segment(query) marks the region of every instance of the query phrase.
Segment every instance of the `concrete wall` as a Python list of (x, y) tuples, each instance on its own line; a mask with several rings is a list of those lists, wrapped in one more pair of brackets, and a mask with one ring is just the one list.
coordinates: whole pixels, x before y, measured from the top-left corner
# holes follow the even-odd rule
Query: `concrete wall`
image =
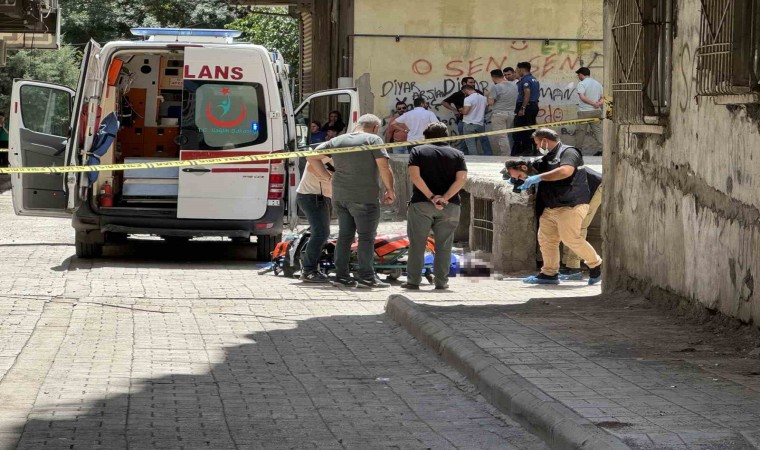
[[(467, 156), (469, 177), (462, 194), (462, 214), (455, 238), (456, 243), (465, 244), (472, 241), (473, 197), (493, 200), (494, 239), (492, 249), (481, 256), (491, 261), (496, 270), (503, 273), (515, 273), (535, 270), (536, 261), (541, 259), (537, 252), (535, 208), (533, 198), (525, 194), (512, 193), (512, 188), (503, 181), (499, 172), (503, 165), (487, 157)], [(408, 157), (404, 155), (391, 155), (391, 166), (395, 180), (395, 190), (397, 199), (393, 209), (399, 217), (406, 217), (406, 205), (411, 195), (412, 188), (407, 171)], [(589, 229), (588, 236), (589, 241), (600, 253), (602, 248), (600, 211), (596, 216)], [(600, 170), (597, 159), (593, 157), (590, 161), (594, 170)]]
[(701, 5), (699, 0), (678, 0), (677, 5), (677, 34), (673, 47), (671, 112), (664, 136), (627, 134), (625, 128), (609, 127), (607, 135), (613, 151), (605, 151), (604, 237), (606, 242), (604, 290), (628, 289), (651, 296), (678, 299), (691, 306), (702, 306), (748, 322), (760, 323), (760, 143), (760, 105), (720, 106), (711, 98), (696, 96), (695, 87), (697, 68), (695, 53), (698, 43)]
[[(602, 39), (602, 0), (548, 0), (526, 7), (524, 2), (509, 0), (498, 2), (483, 0), (415, 0), (413, 13), (407, 2), (379, 2), (372, 0), (355, 0), (354, 34), (386, 35), (447, 36), (443, 38), (402, 37), (397, 41), (394, 37), (358, 36), (353, 38), (353, 75), (362, 95), (364, 112), (372, 111), (381, 118), (389, 117), (398, 99), (410, 103), (417, 96), (424, 95), (442, 120), (451, 120), (452, 113), (441, 106), (441, 101), (459, 88), (462, 76), (474, 76), (485, 88), (491, 84), (489, 70), (515, 65), (521, 61), (530, 61), (543, 86), (539, 122), (550, 122), (575, 118), (577, 99), (575, 69), (589, 64), (601, 80), (603, 59)], [(564, 131), (566, 141), (572, 141), (573, 126)], [(499, 37), (505, 39), (480, 39), (485, 37)]]

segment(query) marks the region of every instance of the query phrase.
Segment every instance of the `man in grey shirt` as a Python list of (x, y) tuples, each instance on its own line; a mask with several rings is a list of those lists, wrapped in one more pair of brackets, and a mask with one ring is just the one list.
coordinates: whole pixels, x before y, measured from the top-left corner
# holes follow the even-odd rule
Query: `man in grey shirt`
[[(373, 267), (375, 239), (380, 216), (379, 191), (378, 176), (382, 179), (385, 188), (384, 203), (391, 204), (395, 200), (393, 176), (389, 164), (389, 156), (385, 149), (370, 150), (346, 153), (336, 153), (331, 155), (335, 171), (332, 175), (332, 201), (338, 217), (339, 232), (335, 253), (336, 276), (334, 285), (350, 287), (388, 287), (389, 285), (380, 281), (375, 274)], [(375, 115), (367, 114), (360, 117), (353, 132), (332, 139), (318, 146), (316, 150), (321, 150), (383, 144), (383, 140), (377, 135), (381, 126), (381, 120)], [(353, 280), (350, 271), (350, 255), (352, 243), (358, 232), (358, 280)], [(328, 178), (329, 174), (323, 162), (323, 156), (312, 156), (307, 158), (319, 176)]]
[[(599, 82), (592, 78), (590, 69), (586, 67), (581, 67), (576, 71), (579, 81), (577, 89), (579, 99), (578, 104), (577, 116), (579, 119), (592, 118), (603, 119), (603, 87)], [(599, 156), (602, 154), (603, 142), (603, 132), (602, 121), (585, 124), (581, 124), (576, 127), (576, 137), (575, 146), (582, 151), (584, 155), (590, 155)], [(590, 134), (592, 141), (587, 143), (587, 138)]]
[[(492, 114), (491, 118), (493, 130), (505, 130), (513, 127), (518, 93), (518, 89), (515, 83), (506, 80), (504, 73), (499, 69), (495, 69), (490, 72), (494, 86), (488, 94), (488, 103), (492, 109)], [(496, 135), (498, 146), (498, 156), (509, 156), (511, 152), (510, 140), (507, 134)]]

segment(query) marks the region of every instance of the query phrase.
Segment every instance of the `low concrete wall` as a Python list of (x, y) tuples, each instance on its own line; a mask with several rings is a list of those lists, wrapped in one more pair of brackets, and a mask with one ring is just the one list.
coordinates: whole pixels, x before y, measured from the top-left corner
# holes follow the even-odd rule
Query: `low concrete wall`
[[(536, 227), (534, 202), (532, 196), (514, 193), (510, 184), (474, 176), (470, 177), (464, 189), (470, 194), (471, 205), (474, 205), (476, 198), (492, 200), (493, 224), (493, 239), (491, 252), (487, 255), (496, 270), (506, 273), (531, 270), (535, 267), (536, 255)], [(470, 230), (470, 242), (472, 242), (475, 231), (472, 226), (475, 216), (475, 208), (471, 207), (469, 213), (471, 223)]]

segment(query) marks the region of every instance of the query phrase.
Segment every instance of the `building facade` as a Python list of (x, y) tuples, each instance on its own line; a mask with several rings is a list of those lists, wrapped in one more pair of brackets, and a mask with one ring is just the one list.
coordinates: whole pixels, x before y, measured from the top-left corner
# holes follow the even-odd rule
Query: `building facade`
[[(416, 0), (412, 9), (407, 2), (379, 2), (371, 0), (354, 0), (353, 32), (349, 35), (352, 76), (364, 102), (364, 110), (385, 118), (391, 115), (397, 101), (411, 102), (416, 96), (425, 96), (440, 119), (453, 122), (453, 114), (440, 104), (443, 100), (459, 88), (462, 77), (473, 76), (484, 89), (491, 86), (490, 69), (514, 67), (521, 61), (531, 61), (534, 75), (542, 82), (539, 124), (576, 118), (577, 93), (575, 89), (578, 82), (575, 71), (582, 66), (589, 66), (601, 81), (604, 61), (602, 39), (602, 3), (598, 0), (550, 0), (533, 4), (511, 0), (497, 2), (482, 0), (461, 1)], [(574, 127), (566, 127), (563, 131), (566, 140), (571, 141)]]
[(606, 53), (610, 55), (605, 79), (614, 96), (614, 120), (606, 129), (604, 212), (605, 264), (605, 291), (624, 289), (698, 308), (717, 311), (748, 323), (760, 323), (760, 177), (760, 98), (758, 94), (760, 39), (760, 4), (750, 0), (604, 0)]

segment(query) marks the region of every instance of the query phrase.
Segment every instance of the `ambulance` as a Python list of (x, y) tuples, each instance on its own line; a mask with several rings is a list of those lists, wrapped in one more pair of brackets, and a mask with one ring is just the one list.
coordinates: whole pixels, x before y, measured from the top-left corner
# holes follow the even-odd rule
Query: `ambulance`
[(311, 102), (320, 97), (342, 106), (349, 130), (360, 115), (356, 89), (338, 89), (315, 93), (294, 109), (288, 83), (288, 67), (279, 54), (258, 45), (233, 41), (241, 32), (229, 30), (135, 28), (136, 41), (110, 42), (102, 47), (91, 40), (84, 51), (77, 91), (55, 84), (23, 80), (14, 81), (11, 100), (9, 156), (12, 167), (50, 167), (183, 161), (216, 157), (283, 153), (281, 159), (219, 165), (53, 174), (12, 174), (12, 199), (17, 215), (72, 217), (77, 257), (88, 258), (101, 257), (104, 245), (123, 241), (131, 235), (155, 235), (169, 241), (181, 242), (197, 237), (218, 236), (246, 243), (255, 235), (258, 259), (266, 260), (280, 238), (285, 223), (293, 225), (297, 219), (295, 192), (299, 178), (297, 158), (288, 158), (288, 151), (309, 147), (309, 112)]

